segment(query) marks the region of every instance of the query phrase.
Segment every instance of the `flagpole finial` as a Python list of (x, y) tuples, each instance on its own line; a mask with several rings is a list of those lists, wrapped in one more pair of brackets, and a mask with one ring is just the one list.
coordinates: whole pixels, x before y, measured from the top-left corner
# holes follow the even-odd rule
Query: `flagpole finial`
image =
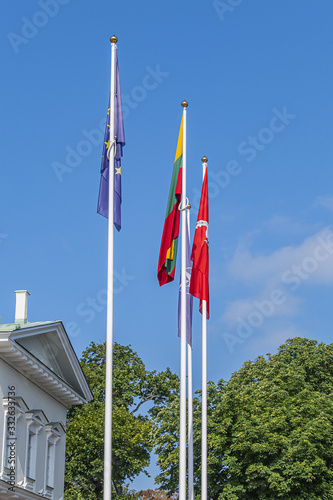
[(207, 163), (208, 162), (208, 158), (205, 156), (203, 156), (201, 160), (203, 164), (204, 163)]
[(188, 103), (185, 99), (181, 104), (182, 107), (185, 108), (188, 106)]
[(118, 39), (114, 34), (110, 39), (110, 42), (113, 43), (117, 43)]

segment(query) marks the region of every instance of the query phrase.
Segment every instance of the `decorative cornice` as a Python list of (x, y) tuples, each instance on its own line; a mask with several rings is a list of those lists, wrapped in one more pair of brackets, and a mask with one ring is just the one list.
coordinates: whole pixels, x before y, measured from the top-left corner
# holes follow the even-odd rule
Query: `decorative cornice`
[(3, 397), (3, 405), (6, 409), (14, 403), (15, 412), (18, 413), (24, 413), (29, 410), (29, 409), (22, 397), (18, 396), (14, 396), (9, 397)]
[(5, 480), (0, 479), (0, 498), (6, 498), (6, 500), (41, 500), (41, 496), (35, 493), (28, 491), (17, 486), (16, 485), (13, 487), (14, 491), (9, 490), (10, 486)]
[(62, 423), (60, 422), (49, 422), (45, 427), (46, 432), (60, 437), (63, 436), (66, 432), (64, 427)]
[[(91, 391), (82, 370), (78, 359), (62, 322), (60, 321), (46, 322), (34, 322), (25, 324), (18, 328), (15, 324), (1, 325), (0, 332), (0, 357), (29, 379), (35, 382), (59, 401), (67, 407), (74, 405), (81, 405), (93, 399)], [(77, 387), (73, 387), (71, 383), (67, 381), (38, 359), (20, 343), (20, 339), (25, 339), (31, 337), (51, 333), (56, 333), (60, 348), (67, 359), (77, 383)]]
[(0, 339), (0, 357), (22, 374), (50, 394), (67, 408), (73, 405), (80, 405), (85, 404), (86, 400), (52, 371), (40, 362), (23, 348), (10, 338), (5, 339)]

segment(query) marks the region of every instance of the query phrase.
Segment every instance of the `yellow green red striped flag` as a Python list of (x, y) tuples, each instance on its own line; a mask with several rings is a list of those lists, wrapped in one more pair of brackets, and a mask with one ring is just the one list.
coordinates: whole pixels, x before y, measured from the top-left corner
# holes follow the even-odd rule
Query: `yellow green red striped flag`
[(180, 222), (180, 216), (179, 205), (181, 200), (182, 190), (182, 172), (183, 150), (183, 119), (182, 119), (179, 133), (177, 146), (169, 195), (168, 200), (164, 225), (159, 256), (158, 271), (158, 279), (160, 286), (174, 280), (177, 253)]

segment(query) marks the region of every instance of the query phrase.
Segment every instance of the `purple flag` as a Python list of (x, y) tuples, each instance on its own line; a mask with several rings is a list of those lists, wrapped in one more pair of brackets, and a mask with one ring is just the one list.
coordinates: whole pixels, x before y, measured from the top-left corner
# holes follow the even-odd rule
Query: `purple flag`
[[(190, 282), (192, 267), (192, 263), (190, 259), (190, 243), (188, 221), (187, 216), (186, 218), (186, 275), (186, 340), (188, 344), (192, 347), (192, 322), (193, 300), (193, 296), (189, 294), (189, 290)], [(180, 279), (179, 291), (178, 312), (178, 337), (181, 337), (181, 277)]]
[[(119, 232), (121, 228), (121, 205), (122, 201), (121, 196), (121, 159), (123, 155), (122, 149), (125, 144), (125, 140), (122, 109), (119, 74), (118, 63), (118, 59), (116, 54), (116, 70), (115, 93), (115, 129), (116, 151), (114, 162), (114, 225)], [(104, 142), (101, 169), (101, 176), (97, 212), (108, 219), (109, 189), (109, 160), (108, 156), (111, 138), (110, 137), (110, 99), (109, 101), (107, 119)]]

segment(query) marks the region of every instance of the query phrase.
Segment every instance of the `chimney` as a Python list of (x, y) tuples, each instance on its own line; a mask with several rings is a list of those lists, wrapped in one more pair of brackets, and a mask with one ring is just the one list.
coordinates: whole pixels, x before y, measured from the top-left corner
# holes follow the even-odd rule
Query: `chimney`
[(18, 324), (22, 323), (26, 323), (28, 322), (27, 317), (27, 307), (28, 297), (30, 294), (25, 290), (17, 290), (19, 291), (15, 291), (16, 297), (15, 318), (15, 323)]

